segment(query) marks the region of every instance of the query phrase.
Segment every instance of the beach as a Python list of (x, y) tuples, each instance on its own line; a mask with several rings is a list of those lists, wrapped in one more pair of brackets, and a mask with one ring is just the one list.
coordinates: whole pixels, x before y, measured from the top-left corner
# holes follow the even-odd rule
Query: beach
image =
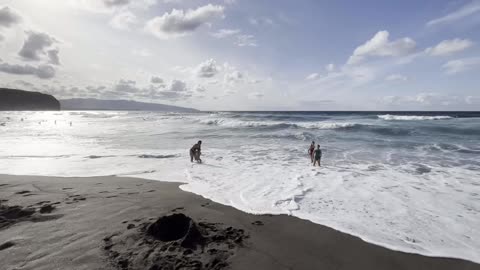
[[(216, 203), (197, 195), (178, 189), (179, 183), (168, 183), (137, 178), (111, 177), (52, 177), (0, 175), (0, 198), (2, 202), (2, 222), (0, 226), (0, 259), (3, 269), (480, 269), (480, 265), (460, 259), (437, 258), (394, 251), (365, 242), (361, 239), (309, 221), (286, 215), (254, 215), (245, 213), (231, 207)], [(184, 247), (183, 241), (180, 245), (151, 238), (145, 229), (161, 217), (175, 215), (190, 217), (206, 240), (194, 246)], [(155, 268), (155, 262), (160, 260), (173, 268)]]
[[(431, 256), (460, 258), (480, 263), (480, 218), (480, 184), (479, 139), (480, 130), (479, 113), (415, 112), (215, 112), (181, 113), (108, 111), (63, 111), (59, 112), (9, 112), (0, 114), (0, 119), (6, 123), (0, 134), (0, 174), (72, 177), (83, 177), (111, 175), (181, 183), (181, 189), (251, 214), (285, 214), (311, 221), (359, 237), (365, 241), (395, 250)], [(312, 167), (307, 152), (312, 140), (322, 146), (322, 167)], [(202, 164), (190, 163), (189, 150), (198, 140), (202, 140)]]

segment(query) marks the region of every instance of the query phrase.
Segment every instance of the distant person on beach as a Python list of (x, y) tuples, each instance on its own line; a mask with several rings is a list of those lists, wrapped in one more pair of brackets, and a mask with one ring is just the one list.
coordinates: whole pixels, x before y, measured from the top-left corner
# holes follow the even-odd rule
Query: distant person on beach
[(194, 158), (197, 162), (201, 163), (203, 161), (200, 159), (201, 151), (201, 147), (202, 141), (198, 141), (197, 144), (193, 145), (191, 149), (190, 150), (190, 154), (191, 162), (193, 162)]
[(313, 140), (308, 150), (309, 156), (310, 154), (311, 162), (312, 164), (314, 161), (314, 155), (315, 147), (315, 143)]
[(320, 148), (320, 146), (318, 143), (317, 148), (314, 152), (314, 160), (313, 165), (314, 167), (317, 162), (318, 162), (318, 166), (320, 167), (321, 166), (320, 161), (321, 163), (322, 152)]

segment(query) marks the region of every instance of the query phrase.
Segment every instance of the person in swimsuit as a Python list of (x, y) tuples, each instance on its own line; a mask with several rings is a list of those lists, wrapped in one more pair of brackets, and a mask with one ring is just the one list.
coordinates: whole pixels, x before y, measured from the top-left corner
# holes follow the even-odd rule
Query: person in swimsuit
[(315, 143), (313, 140), (308, 150), (309, 155), (311, 159), (311, 163), (315, 162), (314, 161), (314, 155), (315, 147)]
[(318, 162), (318, 166), (320, 167), (322, 165), (320, 165), (322, 154), (322, 152), (320, 148), (320, 145), (317, 145), (317, 149), (314, 152), (314, 160), (313, 165), (314, 167), (317, 162)]
[(193, 162), (194, 158), (197, 162), (201, 163), (203, 161), (200, 159), (201, 151), (201, 147), (202, 141), (198, 141), (197, 144), (193, 145), (191, 149), (190, 150), (190, 154), (191, 162)]

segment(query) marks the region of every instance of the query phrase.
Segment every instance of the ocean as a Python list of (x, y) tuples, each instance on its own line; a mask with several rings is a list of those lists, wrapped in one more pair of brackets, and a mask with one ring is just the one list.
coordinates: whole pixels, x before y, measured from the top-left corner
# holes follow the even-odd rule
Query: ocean
[[(366, 241), (397, 250), (434, 256), (458, 257), (480, 263), (480, 112), (207, 112), (186, 114), (149, 112), (85, 111), (62, 111), (58, 112), (0, 112), (0, 173), (18, 175), (76, 176), (101, 176), (106, 175), (129, 176), (165, 181), (183, 182), (182, 189), (253, 214), (287, 214), (310, 220), (362, 238)], [(323, 153), (321, 168), (311, 166), (307, 151), (311, 140), (320, 143)], [(188, 150), (197, 140), (202, 140), (203, 164), (191, 163)]]

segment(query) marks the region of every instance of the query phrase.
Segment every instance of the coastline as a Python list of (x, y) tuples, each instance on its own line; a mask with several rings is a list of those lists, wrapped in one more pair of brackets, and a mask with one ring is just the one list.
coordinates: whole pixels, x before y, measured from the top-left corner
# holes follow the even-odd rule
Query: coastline
[[(162, 216), (174, 213), (183, 213), (197, 222), (209, 222), (213, 224), (220, 224), (242, 230), (249, 236), (241, 246), (229, 251), (232, 255), (225, 259), (229, 269), (480, 269), (479, 264), (459, 259), (432, 257), (395, 251), (366, 242), (357, 237), (343, 233), (328, 227), (287, 215), (251, 215), (231, 207), (215, 203), (198, 195), (178, 189), (180, 183), (162, 182), (138, 178), (116, 177), (53, 177), (0, 175), (0, 199), (4, 200), (1, 205), (28, 207), (36, 210), (31, 219), (22, 216), (12, 223), (0, 227), (0, 260), (7, 269), (119, 269), (109, 259), (101, 240), (108, 236), (138, 229), (141, 222), (149, 222)], [(139, 269), (132, 260), (126, 269)], [(40, 209), (47, 209), (50, 204), (50, 210), (40, 214)], [(207, 267), (198, 269), (216, 269)]]

